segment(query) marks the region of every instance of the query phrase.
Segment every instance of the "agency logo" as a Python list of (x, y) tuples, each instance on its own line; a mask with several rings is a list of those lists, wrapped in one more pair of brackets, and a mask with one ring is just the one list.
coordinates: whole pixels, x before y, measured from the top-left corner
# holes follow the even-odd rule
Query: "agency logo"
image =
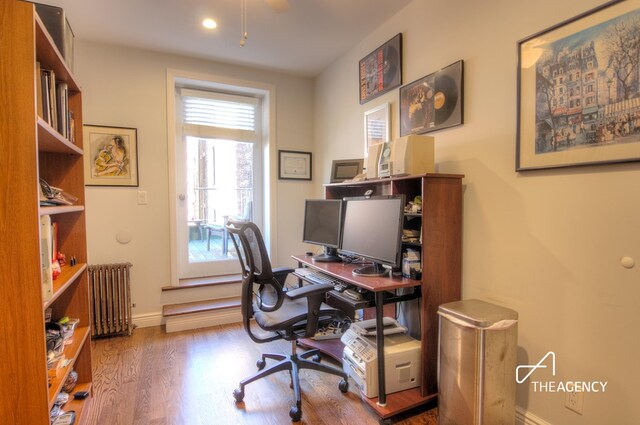
[[(556, 359), (554, 351), (550, 351), (543, 356), (537, 364), (533, 365), (521, 365), (516, 367), (516, 381), (521, 384), (529, 378), (537, 369), (545, 368), (549, 367), (543, 363), (549, 358), (551, 359), (551, 363), (552, 375), (555, 376), (556, 372)], [(529, 370), (523, 378), (520, 378), (520, 370), (522, 369)]]
[[(580, 381), (576, 380), (570, 381), (559, 381), (551, 380), (545, 381), (530, 379), (535, 392), (605, 392), (608, 381)], [(521, 384), (531, 377), (534, 373), (540, 369), (546, 369), (550, 368), (552, 377), (556, 375), (556, 354), (552, 351), (548, 351), (535, 365), (520, 365), (516, 367), (516, 382)]]

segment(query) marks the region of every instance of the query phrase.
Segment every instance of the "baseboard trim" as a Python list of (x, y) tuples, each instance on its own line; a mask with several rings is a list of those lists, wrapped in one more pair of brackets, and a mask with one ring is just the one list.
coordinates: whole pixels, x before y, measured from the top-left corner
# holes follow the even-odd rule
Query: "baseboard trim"
[(552, 425), (552, 424), (538, 417), (532, 413), (516, 405), (516, 425)]
[(132, 316), (133, 322), (136, 327), (145, 328), (145, 327), (162, 326), (162, 311), (157, 312), (135, 315)]
[(232, 323), (238, 323), (242, 321), (242, 317), (240, 308), (228, 308), (228, 309), (204, 312), (165, 318), (165, 324), (167, 333), (189, 330)]

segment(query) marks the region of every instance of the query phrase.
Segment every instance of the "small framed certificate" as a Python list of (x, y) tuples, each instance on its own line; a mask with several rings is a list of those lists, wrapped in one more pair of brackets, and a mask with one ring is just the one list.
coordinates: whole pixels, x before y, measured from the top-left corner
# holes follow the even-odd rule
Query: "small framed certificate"
[(307, 152), (295, 151), (279, 150), (279, 179), (304, 180), (312, 180), (312, 152)]

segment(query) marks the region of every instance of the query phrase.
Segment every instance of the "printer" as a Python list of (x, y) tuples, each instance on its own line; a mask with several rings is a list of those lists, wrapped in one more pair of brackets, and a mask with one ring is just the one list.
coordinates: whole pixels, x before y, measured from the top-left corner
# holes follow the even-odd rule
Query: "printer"
[[(420, 341), (406, 335), (406, 328), (402, 327), (396, 320), (385, 317), (383, 322), (384, 328), (385, 382), (387, 394), (418, 387), (421, 383), (421, 345)], [(343, 353), (343, 369), (355, 382), (365, 396), (369, 398), (378, 397), (377, 346), (375, 336), (375, 320), (368, 320), (352, 324), (348, 330), (342, 335), (341, 340), (345, 345)]]

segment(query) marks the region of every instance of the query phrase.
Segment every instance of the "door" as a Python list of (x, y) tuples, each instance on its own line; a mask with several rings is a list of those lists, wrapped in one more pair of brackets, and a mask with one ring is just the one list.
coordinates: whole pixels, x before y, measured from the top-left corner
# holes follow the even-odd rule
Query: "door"
[(176, 145), (176, 181), (178, 198), (176, 202), (176, 237), (178, 249), (178, 278), (183, 279), (240, 273), (236, 251), (225, 229), (225, 222), (230, 217), (260, 222), (261, 176), (260, 141), (256, 117), (257, 99), (181, 89), (178, 95), (180, 133)]

